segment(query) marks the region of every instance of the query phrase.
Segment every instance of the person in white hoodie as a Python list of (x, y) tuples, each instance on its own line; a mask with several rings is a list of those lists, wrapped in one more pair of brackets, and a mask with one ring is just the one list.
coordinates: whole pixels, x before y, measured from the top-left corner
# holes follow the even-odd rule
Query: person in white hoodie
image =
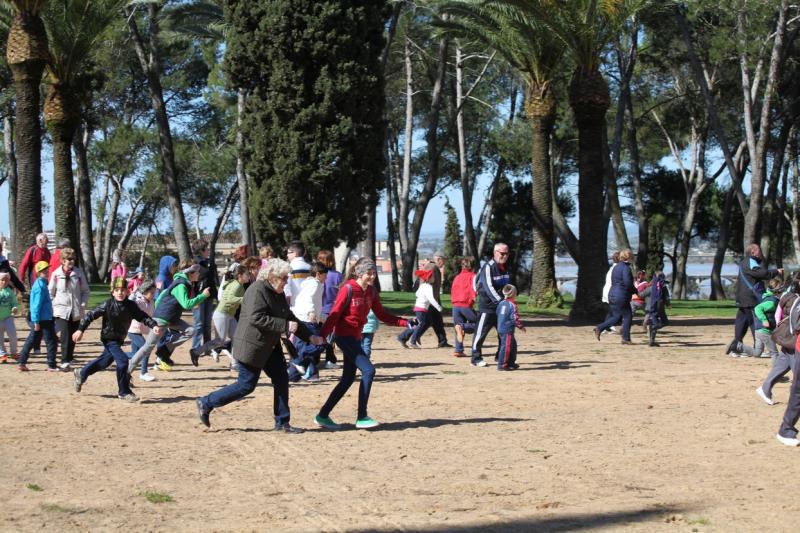
[(81, 269), (75, 266), (76, 256), (74, 249), (65, 247), (60, 252), (60, 266), (51, 275), (48, 287), (53, 304), (53, 313), (55, 324), (55, 328), (60, 337), (61, 353), (61, 370), (68, 370), (73, 358), (75, 343), (72, 339), (72, 335), (77, 331), (81, 320), (84, 316), (90, 293), (88, 281)]
[(303, 281), (310, 276), (311, 265), (304, 259), (305, 251), (305, 247), (301, 241), (293, 241), (288, 244), (286, 253), (290, 268), (290, 272), (289, 279), (284, 291), (290, 306), (294, 306), (294, 300), (300, 292), (300, 286)]
[(443, 308), (438, 302), (434, 294), (433, 285), (430, 283), (434, 274), (433, 270), (424, 269), (415, 271), (415, 274), (419, 279), (419, 286), (416, 292), (416, 299), (413, 310), (416, 314), (418, 324), (412, 329), (406, 329), (398, 336), (398, 340), (404, 348), (409, 348), (408, 342), (410, 339), (412, 348), (421, 348), (419, 341), (421, 337), (431, 325), (429, 310), (431, 306), (441, 312)]
[[(322, 299), (327, 272), (327, 267), (316, 261), (310, 266), (309, 275), (302, 282), (296, 295), (293, 299), (292, 311), (295, 315), (314, 335), (318, 335), (321, 329)], [(307, 381), (315, 381), (319, 380), (317, 367), (321, 354), (325, 349), (324, 345), (315, 345), (294, 336), (292, 341), (297, 353), (293, 355), (289, 369), (289, 381), (297, 381), (302, 378)]]

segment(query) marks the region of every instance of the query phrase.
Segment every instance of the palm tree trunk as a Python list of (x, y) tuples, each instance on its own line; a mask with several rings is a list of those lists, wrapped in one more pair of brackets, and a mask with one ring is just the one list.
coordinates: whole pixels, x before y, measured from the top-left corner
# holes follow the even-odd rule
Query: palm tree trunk
[(89, 280), (94, 283), (99, 282), (98, 269), (94, 248), (92, 228), (92, 220), (93, 216), (91, 203), (92, 189), (88, 165), (87, 146), (90, 136), (89, 130), (85, 126), (80, 128), (78, 133), (73, 140), (73, 149), (75, 153), (77, 178), (78, 183), (77, 190), (79, 213), (79, 231), (80, 247), (83, 259), (83, 269)]
[(15, 257), (21, 260), (27, 247), (34, 243), (36, 235), (42, 231), (42, 217), (41, 140), (42, 132), (39, 118), (40, 108), (40, 84), (44, 67), (48, 58), (47, 37), (41, 17), (22, 11), (15, 15), (9, 33), (7, 47), (7, 61), (13, 77), (16, 94), (16, 123), (14, 142), (17, 155), (17, 165), (18, 181), (16, 211)]
[(533, 181), (532, 187), (533, 221), (533, 253), (531, 269), (531, 298), (537, 307), (557, 307), (563, 304), (556, 284), (554, 263), (555, 245), (552, 211), (552, 201), (553, 191), (550, 160), (550, 140), (555, 120), (556, 102), (547, 82), (539, 86), (532, 81), (526, 103), (526, 112), (530, 121), (532, 132), (532, 159)]
[(142, 70), (148, 80), (148, 88), (159, 134), (159, 147), (162, 163), (162, 174), (166, 189), (168, 201), (172, 217), (174, 236), (180, 261), (188, 260), (192, 257), (189, 241), (189, 233), (183, 209), (178, 181), (178, 173), (175, 163), (175, 156), (171, 133), (160, 76), (161, 68), (157, 43), (159, 30), (157, 16), (160, 6), (150, 3), (148, 7), (149, 35), (148, 49), (147, 53), (131, 9), (126, 9), (127, 20), (134, 45)]
[(578, 263), (578, 277), (575, 301), (570, 314), (570, 320), (580, 320), (596, 321), (601, 320), (605, 314), (601, 300), (602, 289), (608, 264), (606, 251), (607, 235), (603, 234), (604, 182), (604, 149), (605, 115), (610, 103), (610, 99), (607, 84), (597, 69), (587, 72), (578, 69), (573, 77), (569, 91), (570, 102), (578, 129), (579, 217), (580, 259)]
[[(11, 251), (15, 253), (16, 249), (17, 234), (16, 219), (16, 209), (18, 182), (16, 157), (14, 147), (14, 124), (11, 105), (7, 104), (4, 116), (4, 144), (7, 172), (7, 178), (9, 190), (8, 207), (9, 232), (8, 241), (8, 246)], [(22, 259), (15, 256), (18, 262)]]
[(51, 83), (48, 87), (48, 91), (44, 107), (44, 116), (47, 127), (51, 134), (53, 143), (53, 176), (55, 203), (55, 231), (57, 239), (67, 238), (78, 255), (78, 261), (82, 264), (78, 237), (77, 218), (75, 208), (75, 197), (74, 180), (72, 168), (72, 144), (75, 133), (80, 122), (80, 110), (76, 101), (72, 96), (70, 88), (61, 83)]

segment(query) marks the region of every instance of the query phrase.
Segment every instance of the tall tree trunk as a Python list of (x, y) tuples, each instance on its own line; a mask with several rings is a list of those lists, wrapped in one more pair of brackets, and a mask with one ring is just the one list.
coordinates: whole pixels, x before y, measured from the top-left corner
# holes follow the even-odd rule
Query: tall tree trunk
[(95, 283), (99, 282), (98, 270), (93, 241), (92, 224), (93, 215), (91, 202), (92, 192), (92, 187), (89, 173), (87, 151), (87, 147), (91, 134), (84, 124), (79, 130), (73, 141), (73, 149), (75, 153), (76, 169), (78, 180), (77, 193), (78, 197), (80, 246), (83, 259), (83, 269), (90, 282)]
[(161, 68), (158, 50), (158, 37), (159, 29), (157, 16), (161, 6), (151, 3), (147, 5), (149, 27), (148, 48), (146, 52), (134, 15), (133, 9), (126, 8), (126, 18), (138, 58), (143, 72), (147, 78), (151, 101), (159, 134), (159, 147), (162, 163), (162, 176), (166, 187), (167, 197), (172, 217), (174, 236), (180, 260), (188, 260), (192, 257), (189, 241), (189, 232), (186, 222), (182, 204), (174, 151), (170, 127), (160, 78)]
[[(6, 111), (4, 115), (4, 143), (7, 171), (7, 178), (9, 191), (8, 206), (9, 235), (7, 240), (10, 251), (7, 255), (16, 254), (17, 229), (16, 224), (16, 208), (18, 184), (17, 165), (14, 147), (14, 128), (13, 111), (10, 102), (6, 107)], [(21, 258), (14, 255), (14, 258), (19, 265)]]
[(55, 232), (57, 240), (67, 238), (76, 252), (79, 264), (82, 264), (80, 251), (77, 218), (75, 207), (75, 192), (72, 165), (72, 143), (81, 120), (80, 108), (69, 86), (59, 82), (51, 82), (48, 86), (48, 91), (44, 106), (44, 116), (47, 127), (51, 134), (53, 145), (53, 177), (55, 205)]
[(573, 111), (578, 130), (579, 216), (580, 260), (578, 264), (578, 277), (575, 301), (570, 313), (570, 321), (599, 321), (606, 315), (600, 298), (608, 264), (606, 250), (608, 236), (603, 234), (603, 225), (598, 223), (603, 218), (604, 198), (603, 190), (604, 178), (604, 148), (605, 114), (610, 104), (608, 87), (599, 70), (595, 69), (587, 72), (577, 69), (573, 77), (569, 90), (570, 105)]
[(152, 230), (153, 225), (149, 223), (148, 227), (147, 232), (144, 239), (139, 257), (138, 268), (144, 269), (144, 262)]
[(251, 252), (255, 252), (255, 243), (249, 211), (249, 196), (248, 181), (245, 169), (243, 157), (244, 145), (244, 137), (242, 131), (242, 124), (245, 111), (246, 93), (244, 89), (238, 89), (237, 94), (237, 131), (236, 136), (237, 158), (236, 171), (239, 194), (241, 242), (249, 245)]
[[(402, 174), (399, 189), (397, 209), (398, 209), (398, 237), (400, 241), (402, 257), (405, 263), (408, 248), (409, 230), (408, 223), (411, 180), (411, 166), (413, 142), (413, 68), (412, 64), (410, 40), (406, 37), (404, 48), (404, 64), (406, 79), (406, 98), (403, 158)], [(410, 286), (406, 288), (404, 278), (401, 282), (404, 290), (408, 290)], [(402, 266), (403, 272), (405, 272), (405, 265)]]
[(461, 48), (456, 46), (456, 95), (456, 120), (459, 173), (464, 213), (464, 227), (465, 255), (476, 257), (477, 239), (474, 229), (472, 214), (472, 186), (468, 169), (466, 149), (466, 136), (464, 124), (463, 109), (465, 98), (464, 93), (463, 58)]
[(550, 159), (550, 140), (556, 116), (556, 101), (548, 81), (539, 85), (533, 80), (529, 80), (529, 90), (525, 105), (532, 132), (532, 160), (533, 180), (532, 184), (533, 252), (531, 268), (531, 287), (530, 296), (536, 307), (554, 307), (561, 306), (563, 302), (556, 285), (554, 260), (555, 250), (555, 239), (553, 226), (552, 205), (553, 190)]
[(723, 211), (723, 217), (720, 225), (714, 260), (711, 273), (711, 289), (709, 299), (713, 301), (726, 299), (726, 295), (722, 284), (721, 275), (721, 271), (727, 249), (727, 245), (729, 234), (736, 186), (733, 183), (726, 195)]
[(439, 120), (442, 102), (442, 92), (444, 85), (448, 54), (449, 42), (447, 38), (442, 38), (439, 42), (439, 51), (437, 61), (437, 68), (432, 90), (430, 108), (427, 119), (426, 145), (428, 156), (428, 164), (427, 175), (422, 189), (414, 205), (414, 216), (409, 231), (407, 247), (404, 251), (402, 277), (402, 286), (405, 291), (411, 290), (413, 273), (416, 268), (417, 247), (424, 217), (428, 204), (434, 193), (439, 176), (440, 155), (441, 149), (438, 136)]
[(763, 194), (765, 183), (767, 149), (770, 143), (772, 100), (779, 80), (787, 22), (788, 0), (782, 0), (778, 14), (769, 69), (767, 74), (759, 122), (757, 140), (752, 113), (754, 104), (751, 100), (752, 89), (748, 71), (749, 67), (745, 50), (748, 42), (745, 30), (744, 14), (741, 10), (737, 16), (737, 30), (741, 41), (740, 62), (744, 111), (744, 119), (745, 135), (750, 153), (751, 167), (751, 184), (750, 205), (744, 218), (743, 244), (745, 248), (750, 244), (759, 242), (761, 227)]
[(240, 191), (238, 179), (233, 184), (227, 194), (222, 208), (217, 217), (209, 242), (209, 247), (211, 251), (212, 262), (216, 256), (216, 245), (219, 238), (230, 213), (234, 209), (236, 202), (236, 194)]
[(800, 166), (798, 162), (798, 154), (797, 141), (792, 141), (790, 151), (791, 181), (792, 205), (791, 212), (789, 219), (792, 235), (792, 240), (795, 257), (795, 262), (800, 261)]
[(787, 206), (788, 184), (788, 176), (789, 166), (784, 164), (781, 181), (781, 193), (778, 200), (776, 218), (776, 230), (777, 242), (775, 258), (776, 268), (784, 268), (784, 245), (786, 241), (786, 218), (784, 215)]
[(100, 278), (105, 281), (109, 270), (112, 252), (113, 236), (121, 197), (122, 187), (121, 179), (119, 180), (112, 178), (113, 184), (113, 191), (110, 201), (110, 205), (104, 231), (103, 240), (102, 253), (100, 256)]
[(14, 80), (16, 99), (16, 123), (14, 131), (14, 141), (17, 158), (17, 185), (15, 255), (17, 260), (21, 260), (27, 247), (35, 242), (36, 235), (42, 231), (41, 126), (39, 118), (40, 108), (40, 85), (43, 70), (49, 58), (47, 36), (42, 20), (39, 16), (21, 10), (15, 15), (9, 30), (7, 45), (7, 62)]
[[(777, 221), (775, 216), (777, 205), (778, 187), (782, 176), (786, 151), (790, 132), (793, 124), (787, 119), (782, 125), (774, 146), (772, 165), (767, 191), (766, 200), (763, 207), (762, 220), (761, 244), (762, 252), (768, 263), (771, 257), (774, 257), (773, 240), (775, 225)], [(777, 248), (782, 247), (782, 243), (779, 239)]]
[[(109, 198), (110, 175), (106, 173), (104, 179), (103, 192), (97, 205), (96, 216), (97, 214), (97, 223), (95, 239), (95, 254), (96, 258), (101, 258), (105, 255), (105, 251), (103, 247), (105, 241), (104, 238), (104, 233), (107, 211), (107, 206)], [(103, 276), (103, 273), (98, 270), (98, 275), (101, 280)]]

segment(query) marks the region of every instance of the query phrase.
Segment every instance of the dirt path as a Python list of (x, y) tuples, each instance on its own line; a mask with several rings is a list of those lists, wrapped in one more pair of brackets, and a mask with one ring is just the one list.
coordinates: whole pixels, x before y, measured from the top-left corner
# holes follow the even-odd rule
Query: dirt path
[[(14, 365), (0, 365), (0, 386), (4, 405), (0, 413), (0, 484), (4, 489), (0, 528), (5, 531), (76, 531), (99, 530), (168, 531), (350, 531), (354, 530), (519, 531), (624, 530), (633, 531), (796, 531), (800, 505), (793, 496), (800, 469), (800, 450), (779, 445), (774, 437), (785, 407), (788, 382), (775, 386), (776, 406), (767, 406), (753, 393), (770, 366), (767, 359), (731, 359), (721, 354), (733, 328), (725, 321), (684, 320), (668, 328), (660, 348), (647, 348), (640, 330), (634, 333), (635, 346), (622, 347), (614, 334), (596, 342), (589, 327), (569, 327), (555, 320), (534, 321), (519, 337), (521, 370), (499, 373), (492, 367), (474, 368), (445, 349), (403, 350), (394, 339), (394, 329), (381, 327), (373, 354), (378, 370), (369, 413), (383, 424), (376, 431), (353, 430), (357, 392), (355, 385), (331, 416), (348, 428), (334, 433), (314, 429), (298, 436), (272, 433), (272, 392), (265, 378), (251, 397), (213, 412), (211, 431), (197, 421), (193, 399), (231, 381), (232, 373), (205, 357), (198, 368), (190, 367), (185, 346), (176, 353), (177, 369), (152, 383), (136, 383), (141, 402), (131, 405), (117, 399), (113, 371), (94, 375), (79, 395), (72, 390), (72, 375), (45, 373), (42, 358), (33, 358), (29, 374), (19, 374)], [(306, 429), (338, 377), (338, 371), (326, 370), (320, 383), (297, 385), (291, 389), (292, 423)], [(98, 352), (97, 329), (77, 349), (81, 362)], [(171, 503), (150, 504), (143, 494), (148, 491), (172, 497)], [(434, 342), (431, 332), (423, 340), (428, 347)]]

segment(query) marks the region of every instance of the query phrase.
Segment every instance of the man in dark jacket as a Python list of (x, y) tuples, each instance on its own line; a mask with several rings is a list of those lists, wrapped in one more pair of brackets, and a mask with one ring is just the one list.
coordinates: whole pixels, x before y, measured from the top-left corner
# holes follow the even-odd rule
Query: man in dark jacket
[(101, 339), (105, 351), (99, 356), (79, 369), (74, 369), (74, 389), (79, 392), (89, 376), (108, 367), (112, 362), (116, 362), (116, 373), (118, 385), (118, 398), (135, 403), (139, 398), (130, 390), (130, 378), (128, 370), (128, 356), (121, 348), (127, 335), (131, 323), (134, 319), (160, 333), (162, 328), (133, 301), (128, 299), (127, 279), (118, 276), (111, 283), (112, 297), (102, 303), (85, 315), (73, 337), (74, 342), (79, 342), (92, 321), (102, 316)]
[[(502, 288), (506, 285), (511, 283), (511, 277), (506, 264), (509, 257), (509, 246), (504, 243), (495, 243), (493, 251), (493, 259), (484, 264), (475, 278), (475, 289), (479, 296), (479, 310), (480, 314), (473, 339), (471, 354), (471, 365), (482, 367), (487, 365), (482, 356), (481, 349), (489, 330), (497, 325), (497, 316), (496, 312), (497, 306), (504, 298)], [(498, 336), (498, 348), (499, 346), (499, 334)]]
[(240, 399), (254, 391), (262, 370), (269, 376), (273, 384), (275, 430), (287, 433), (302, 433), (301, 429), (290, 426), (289, 393), (289, 383), (285, 359), (281, 348), (280, 337), (290, 334), (290, 321), (297, 325), (293, 333), (305, 341), (315, 345), (324, 344), (324, 339), (311, 333), (291, 311), (284, 293), (290, 271), (289, 263), (278, 259), (271, 259), (259, 273), (258, 278), (245, 292), (240, 309), (240, 317), (233, 341), (232, 355), (239, 364), (239, 372), (237, 381), (196, 400), (199, 419), (205, 426), (210, 427), (209, 416), (212, 410)]
[(761, 302), (761, 295), (764, 291), (766, 281), (774, 277), (783, 275), (783, 269), (768, 269), (765, 263), (760, 246), (754, 243), (747, 247), (744, 259), (739, 264), (739, 273), (736, 291), (736, 303), (738, 308), (735, 323), (735, 336), (726, 349), (726, 355), (735, 351), (738, 343), (742, 342), (745, 334), (749, 327), (753, 333), (757, 330), (753, 326), (753, 308)]

